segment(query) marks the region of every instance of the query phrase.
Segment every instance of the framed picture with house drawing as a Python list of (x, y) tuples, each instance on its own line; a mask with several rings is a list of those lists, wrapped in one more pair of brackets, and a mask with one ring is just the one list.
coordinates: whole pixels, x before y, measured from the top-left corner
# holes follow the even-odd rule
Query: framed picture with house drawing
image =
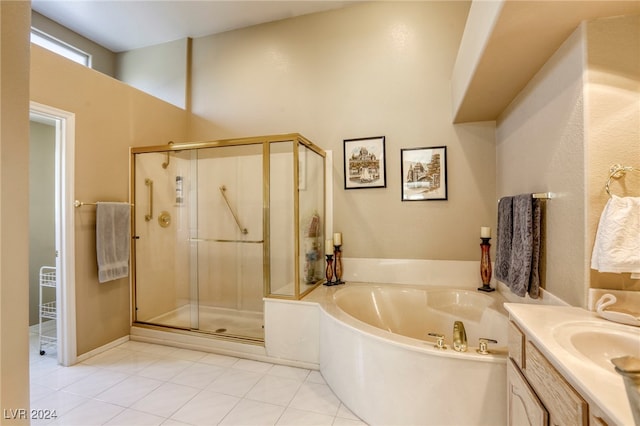
[(386, 187), (385, 142), (385, 136), (379, 136), (377, 137), (372, 137), (344, 140), (344, 189), (381, 188)]
[(416, 201), (447, 200), (447, 173), (446, 146), (433, 147), (401, 149), (402, 197), (402, 201)]

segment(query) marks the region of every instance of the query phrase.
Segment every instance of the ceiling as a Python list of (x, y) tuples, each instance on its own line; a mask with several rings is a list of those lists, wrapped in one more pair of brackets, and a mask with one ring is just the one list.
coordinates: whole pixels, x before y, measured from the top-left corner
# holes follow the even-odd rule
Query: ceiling
[(344, 7), (362, 0), (348, 1), (320, 0), (277, 1), (263, 0), (251, 1), (237, 0), (84, 0), (31, 0), (33, 10), (114, 52), (121, 52), (154, 45), (189, 37), (194, 38), (292, 17)]

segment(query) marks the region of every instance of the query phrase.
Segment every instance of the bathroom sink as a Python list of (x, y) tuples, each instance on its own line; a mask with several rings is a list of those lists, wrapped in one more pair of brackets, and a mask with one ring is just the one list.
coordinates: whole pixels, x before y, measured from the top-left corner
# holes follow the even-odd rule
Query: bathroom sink
[(640, 357), (640, 328), (628, 327), (599, 322), (574, 322), (557, 326), (553, 331), (554, 339), (568, 352), (603, 369), (615, 374), (615, 368), (610, 359), (625, 356)]

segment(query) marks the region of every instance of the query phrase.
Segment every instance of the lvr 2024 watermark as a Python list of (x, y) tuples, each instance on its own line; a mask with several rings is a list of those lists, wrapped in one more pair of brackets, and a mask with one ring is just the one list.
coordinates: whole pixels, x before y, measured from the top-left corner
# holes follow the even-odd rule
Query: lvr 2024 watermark
[(41, 420), (52, 420), (57, 418), (56, 410), (42, 409), (33, 409), (29, 410), (22, 408), (16, 409), (3, 409), (3, 420), (21, 420), (28, 419), (32, 420), (36, 419)]

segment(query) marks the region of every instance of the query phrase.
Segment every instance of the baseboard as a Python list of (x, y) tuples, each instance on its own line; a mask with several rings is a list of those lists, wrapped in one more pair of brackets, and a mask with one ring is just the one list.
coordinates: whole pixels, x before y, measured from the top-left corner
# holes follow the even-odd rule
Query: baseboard
[(118, 346), (130, 340), (129, 335), (127, 335), (122, 337), (90, 351), (77, 356), (76, 362), (79, 363), (85, 361), (85, 360), (104, 352), (108, 350)]

